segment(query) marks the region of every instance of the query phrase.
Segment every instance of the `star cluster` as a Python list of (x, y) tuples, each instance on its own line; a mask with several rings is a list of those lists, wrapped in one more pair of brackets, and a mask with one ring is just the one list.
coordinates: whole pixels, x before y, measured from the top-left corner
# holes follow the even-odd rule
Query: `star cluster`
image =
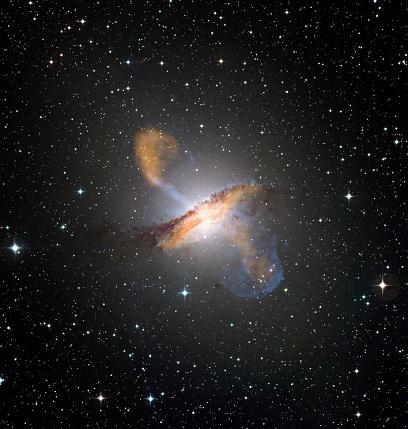
[[(2, 171), (0, 326), (0, 427), (327, 428), (404, 428), (407, 423), (408, 338), (407, 207), (407, 122), (408, 8), (404, 1), (370, 0), (364, 2), (151, 1), (47, 2), (34, 0), (2, 3), (2, 143), (0, 147)], [(137, 228), (165, 224), (186, 211), (174, 196), (177, 188), (194, 207), (211, 195), (241, 183), (259, 183), (276, 193), (272, 221), (284, 275), (279, 287), (257, 300), (232, 295), (214, 267), (223, 264), (225, 253), (210, 228), (199, 251), (188, 246), (165, 253), (161, 249), (138, 246), (132, 238)], [(168, 194), (149, 185), (134, 160), (133, 141), (136, 132), (152, 127), (177, 138), (179, 164), (155, 164), (149, 182), (167, 186)]]

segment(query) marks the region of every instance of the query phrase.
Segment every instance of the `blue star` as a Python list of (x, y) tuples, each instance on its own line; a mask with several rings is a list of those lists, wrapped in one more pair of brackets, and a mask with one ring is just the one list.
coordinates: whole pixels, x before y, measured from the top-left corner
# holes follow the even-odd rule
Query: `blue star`
[(157, 399), (153, 397), (151, 393), (150, 392), (149, 397), (145, 398), (149, 403), (151, 405), (154, 400), (155, 400)]
[(19, 253), (17, 252), (22, 248), (14, 242), (12, 246), (10, 248), (15, 254)]

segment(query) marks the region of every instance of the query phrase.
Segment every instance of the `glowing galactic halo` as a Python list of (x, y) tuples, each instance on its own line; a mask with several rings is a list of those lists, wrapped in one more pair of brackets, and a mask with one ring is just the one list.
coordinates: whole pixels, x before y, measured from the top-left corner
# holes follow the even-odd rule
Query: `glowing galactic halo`
[[(169, 222), (151, 226), (141, 234), (141, 237), (155, 247), (168, 251), (202, 242), (204, 237), (209, 230), (214, 231), (228, 243), (223, 268), (223, 283), (239, 297), (258, 298), (267, 294), (277, 287), (282, 279), (282, 267), (277, 250), (277, 239), (264, 220), (268, 205), (269, 189), (259, 184), (240, 184), (222, 190)], [(134, 152), (136, 161), (144, 177), (149, 184), (160, 189), (172, 198), (185, 206), (189, 205), (188, 200), (171, 184), (166, 182), (162, 177), (168, 162), (176, 157), (179, 146), (173, 137), (156, 129), (145, 129), (136, 134), (134, 141)]]

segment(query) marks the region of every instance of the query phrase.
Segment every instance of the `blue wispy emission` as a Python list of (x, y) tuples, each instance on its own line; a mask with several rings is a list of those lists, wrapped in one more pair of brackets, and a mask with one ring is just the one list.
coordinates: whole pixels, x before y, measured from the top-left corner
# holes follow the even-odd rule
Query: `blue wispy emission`
[(164, 183), (159, 185), (161, 190), (174, 200), (187, 207), (191, 204), (190, 203), (188, 199), (175, 188), (172, 184), (168, 183)]
[(247, 298), (258, 299), (270, 294), (280, 283), (283, 278), (283, 273), (282, 264), (278, 254), (277, 237), (266, 234), (263, 238), (258, 238), (256, 242), (257, 253), (260, 257), (262, 255), (267, 257), (273, 269), (274, 273), (270, 280), (264, 283), (260, 283), (257, 279), (252, 278), (244, 264), (244, 262), (236, 249), (232, 251), (231, 257), (228, 264), (225, 265), (223, 283), (231, 292), (240, 297)]

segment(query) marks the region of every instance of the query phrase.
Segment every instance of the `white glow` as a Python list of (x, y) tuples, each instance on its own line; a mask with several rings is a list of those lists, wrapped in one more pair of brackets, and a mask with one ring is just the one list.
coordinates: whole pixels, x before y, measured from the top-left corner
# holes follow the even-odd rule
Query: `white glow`
[(22, 248), (19, 246), (14, 242), (12, 246), (10, 248), (15, 254), (19, 252), (18, 251)]

